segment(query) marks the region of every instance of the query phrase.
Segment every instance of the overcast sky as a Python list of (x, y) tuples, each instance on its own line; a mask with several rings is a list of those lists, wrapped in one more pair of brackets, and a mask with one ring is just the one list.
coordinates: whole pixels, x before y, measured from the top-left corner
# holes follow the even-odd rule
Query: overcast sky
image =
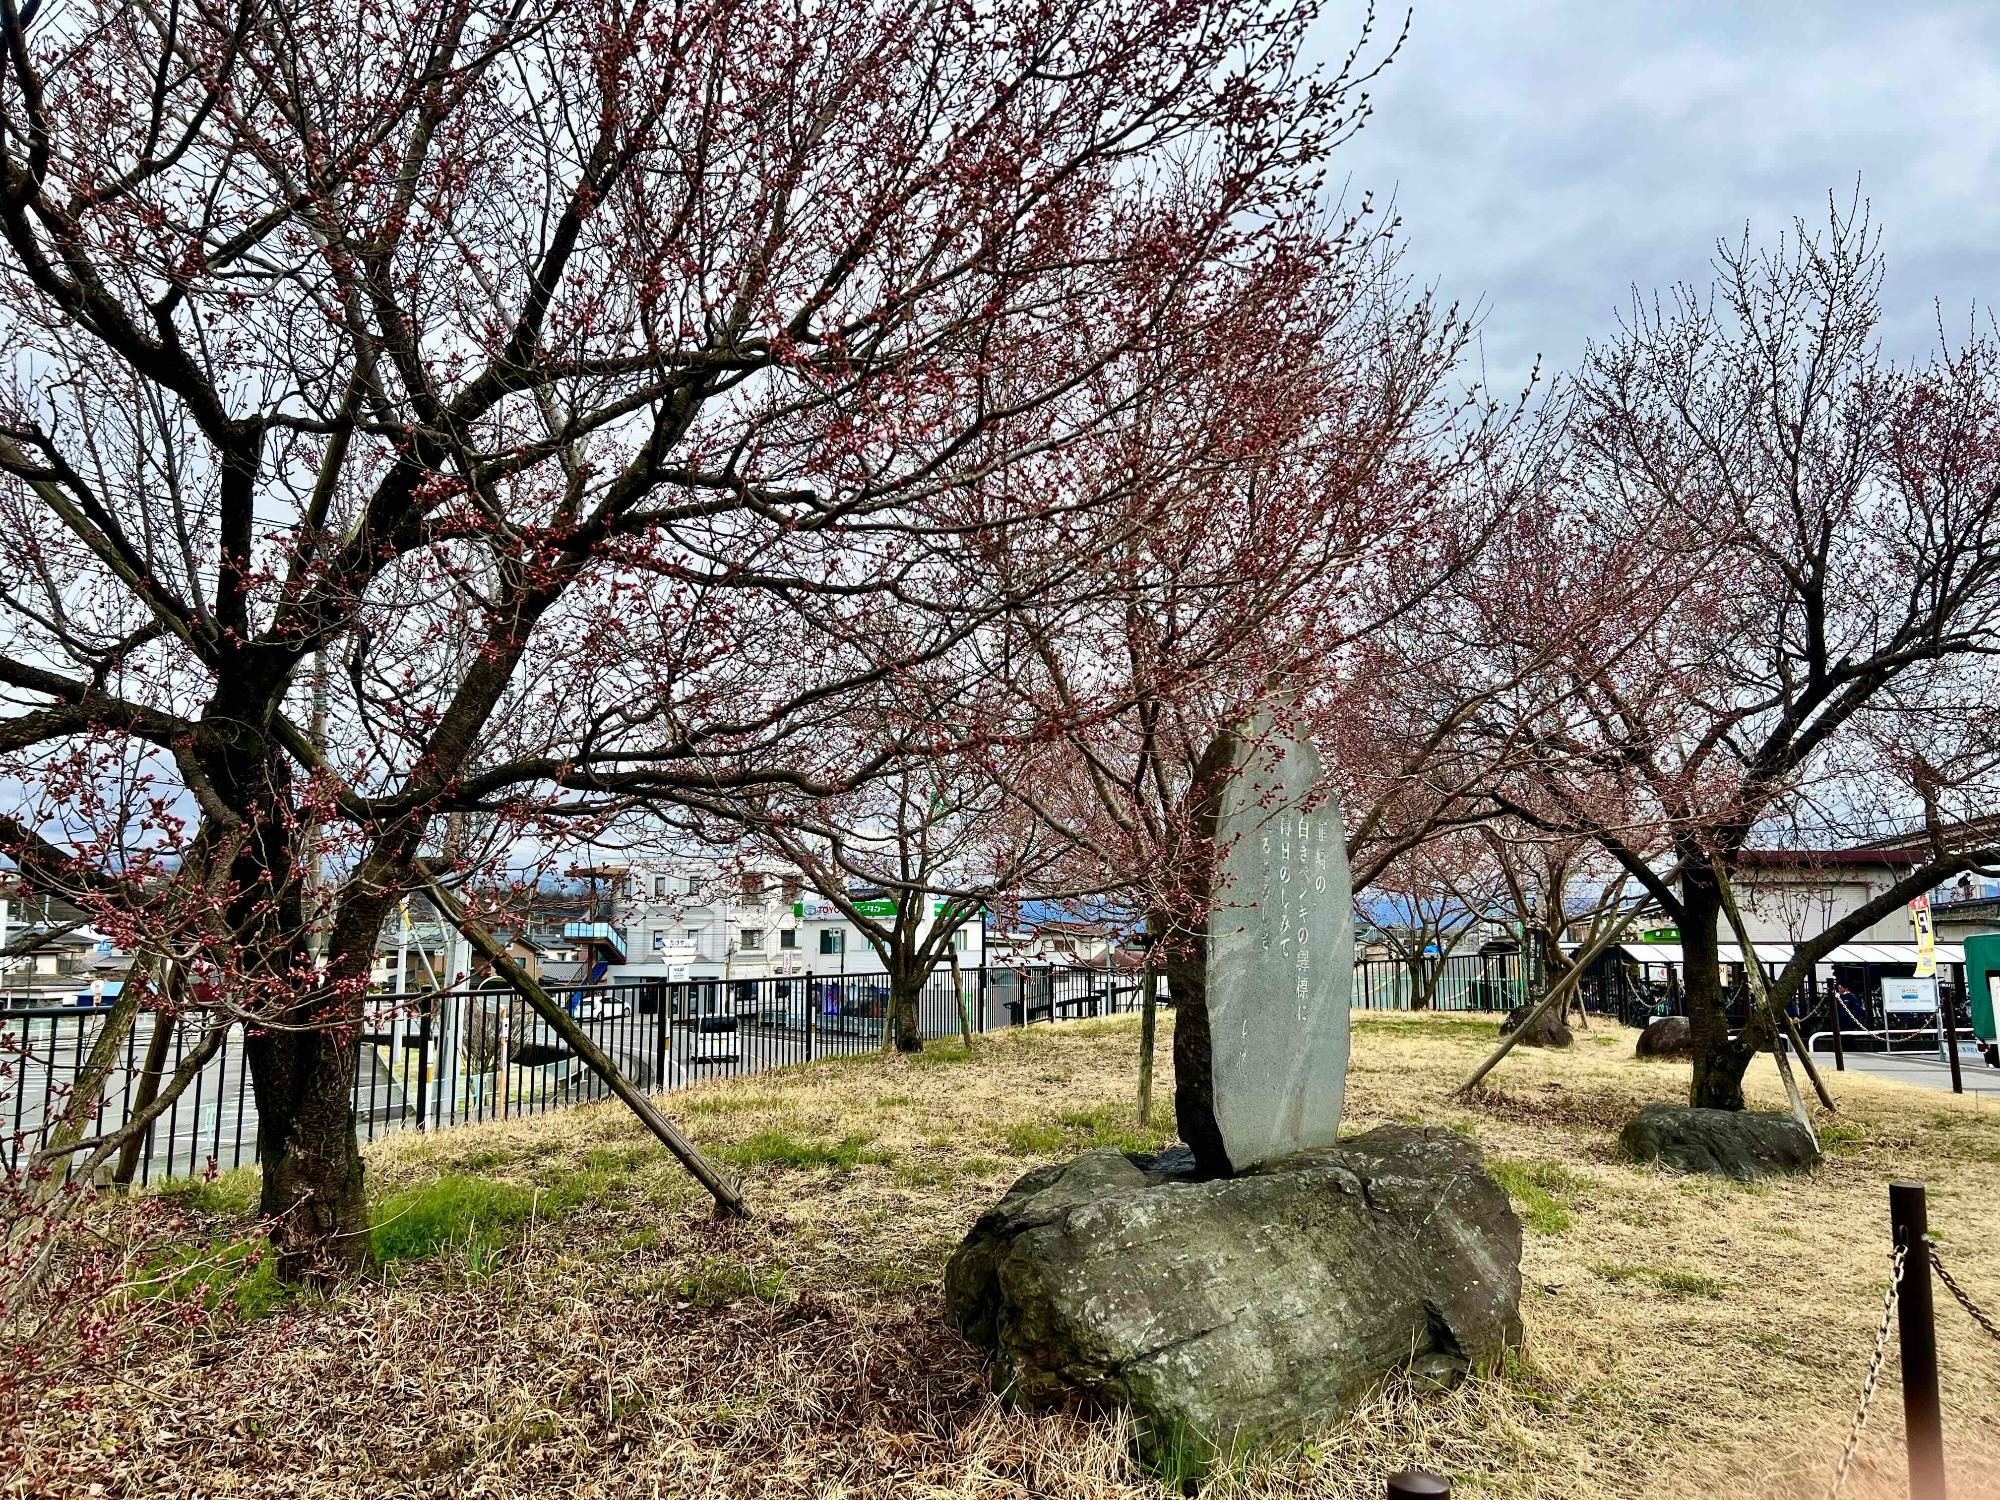
[[(1409, 44), (1375, 89), (1376, 116), (1343, 155), (1354, 185), (1394, 194), (1405, 225), (1406, 266), (1450, 296), (1484, 305), (1484, 356), (1495, 383), (1518, 382), (1538, 353), (1553, 368), (1572, 366), (1586, 339), (1609, 331), (1634, 282), (1648, 290), (1684, 278), (1706, 282), (1717, 236), (1774, 239), (1797, 214), (1824, 221), (1829, 188), (1845, 203), (1859, 183), (1885, 233), (1884, 348), (1903, 358), (1934, 346), (1934, 302), (1963, 330), (1970, 305), (2000, 303), (2000, 2), (1977, 0), (1418, 0)], [(1338, 6), (1318, 27), (1322, 54), (1349, 39), (1355, 8)]]

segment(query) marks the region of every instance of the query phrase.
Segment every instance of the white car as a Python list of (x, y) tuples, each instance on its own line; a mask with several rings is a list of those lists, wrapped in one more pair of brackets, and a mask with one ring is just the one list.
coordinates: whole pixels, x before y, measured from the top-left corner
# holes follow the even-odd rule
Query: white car
[(693, 1038), (694, 1044), (691, 1061), (695, 1063), (734, 1061), (740, 1057), (737, 1017), (731, 1016), (706, 1016), (696, 1020)]
[(621, 1018), (629, 1014), (629, 1006), (623, 998), (616, 994), (598, 994), (584, 993), (576, 998), (572, 1006), (572, 1013), (579, 1022), (596, 1023)]

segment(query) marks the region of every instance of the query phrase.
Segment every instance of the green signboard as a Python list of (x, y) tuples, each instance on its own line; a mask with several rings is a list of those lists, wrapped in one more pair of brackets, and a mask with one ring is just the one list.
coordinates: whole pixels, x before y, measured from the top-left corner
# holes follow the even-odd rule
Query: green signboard
[(1677, 927), (1668, 926), (1642, 930), (1637, 937), (1638, 942), (1649, 943), (1673, 944), (1680, 942), (1680, 934)]

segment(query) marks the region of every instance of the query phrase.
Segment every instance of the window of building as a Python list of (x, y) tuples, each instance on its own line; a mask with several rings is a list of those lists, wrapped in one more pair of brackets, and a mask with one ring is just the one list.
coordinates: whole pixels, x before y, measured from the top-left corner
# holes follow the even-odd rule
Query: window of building
[(666, 934), (663, 930), (651, 930), (651, 947), (654, 952), (664, 951)]
[(952, 942), (954, 948), (961, 952), (967, 951), (969, 944), (969, 929), (962, 927), (954, 932)]
[(703, 880), (698, 876), (688, 876), (686, 882), (686, 893), (691, 897), (699, 897), (703, 892)]
[(744, 872), (740, 878), (740, 894), (744, 900), (754, 900), (762, 896), (765, 886), (765, 877), (759, 872)]
[(780, 931), (780, 949), (792, 950), (798, 948), (798, 935), (796, 929), (787, 928)]
[(740, 932), (740, 950), (745, 951), (761, 951), (763, 947), (763, 930), (759, 928), (742, 928)]
[(844, 951), (845, 929), (822, 929), (819, 935), (819, 952), (823, 955), (839, 954)]
[(653, 894), (656, 899), (664, 898), (667, 894), (667, 877), (663, 875), (655, 875), (653, 885)]

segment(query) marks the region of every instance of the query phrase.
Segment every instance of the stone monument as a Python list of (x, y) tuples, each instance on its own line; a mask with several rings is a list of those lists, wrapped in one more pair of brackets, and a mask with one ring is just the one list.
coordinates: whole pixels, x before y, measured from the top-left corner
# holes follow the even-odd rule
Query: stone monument
[(1159, 1464), (1203, 1466), (1228, 1453), (1304, 1438), (1399, 1367), (1438, 1382), (1494, 1362), (1519, 1338), (1521, 1228), (1504, 1192), (1483, 1171), (1475, 1144), (1449, 1131), (1390, 1126), (1338, 1141), (1346, 1072), (1353, 947), (1351, 886), (1339, 807), (1316, 788), (1320, 765), (1312, 747), (1283, 733), (1268, 708), (1217, 738), (1194, 777), (1195, 820), (1213, 855), (1186, 904), (1199, 926), (1170, 945), (1166, 969), (1175, 1014), (1176, 1120), (1186, 1145), (1149, 1158), (1105, 1149), (1031, 1172), (976, 1223), (946, 1267), (945, 1294), (951, 1320), (993, 1359), (997, 1388), (1019, 1404), (1112, 1403), (1130, 1408), (1141, 1453)]
[(1212, 852), (1206, 871), (1206, 928), (1168, 964), (1175, 1007), (1176, 1124), (1203, 1174), (1223, 1176), (1302, 1150), (1335, 1144), (1344, 1097), (1354, 950), (1351, 889), (1342, 816), (1332, 796), (1315, 791), (1321, 767), (1314, 747), (1283, 732), (1267, 706), (1239, 730), (1225, 730), (1206, 753), (1196, 775), (1196, 829)]

